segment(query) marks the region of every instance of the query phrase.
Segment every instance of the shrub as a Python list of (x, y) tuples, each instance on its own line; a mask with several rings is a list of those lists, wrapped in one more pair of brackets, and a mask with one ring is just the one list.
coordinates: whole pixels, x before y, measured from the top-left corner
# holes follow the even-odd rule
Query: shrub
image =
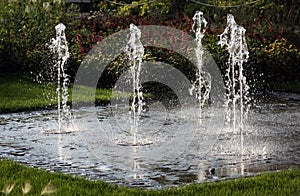
[[(298, 74), (299, 50), (295, 45), (291, 45), (287, 39), (277, 34), (272, 34), (270, 29), (264, 33), (260, 34), (248, 26), (251, 30), (247, 29), (246, 33), (250, 57), (247, 64), (245, 64), (246, 74), (252, 83), (263, 83), (262, 78), (267, 81), (271, 81), (279, 77), (292, 80), (299, 78)], [(186, 16), (182, 17), (178, 16), (173, 18), (158, 16), (160, 17), (148, 16), (141, 17), (135, 16), (124, 16), (108, 17), (104, 15), (98, 15), (81, 20), (82, 28), (77, 31), (77, 35), (80, 39), (74, 39), (74, 49), (77, 49), (82, 59), (92, 46), (107, 36), (121, 29), (128, 28), (130, 23), (141, 25), (153, 24), (173, 27), (180, 30), (191, 33), (191, 27), (193, 22), (191, 18)], [(186, 74), (192, 80), (194, 71), (191, 66), (185, 66), (190, 64), (181, 56), (171, 51), (164, 50), (159, 48), (146, 48), (145, 60), (153, 59), (152, 60), (165, 62), (175, 66)], [(222, 28), (217, 28), (213, 25), (209, 25), (203, 41), (204, 46), (212, 55), (224, 75), (228, 55), (226, 51), (217, 45), (218, 38), (218, 34), (222, 33)], [(110, 64), (107, 71), (107, 75), (111, 80), (106, 81), (109, 87), (114, 82), (126, 66), (121, 60), (116, 59), (116, 61)], [(259, 20), (254, 24), (250, 24), (254, 27), (262, 27)], [(260, 77), (263, 73), (264, 77)]]
[[(193, 22), (191, 18), (195, 11), (188, 12), (188, 8), (180, 4), (183, 15), (178, 15), (171, 17), (164, 15), (155, 16), (150, 14), (130, 15), (125, 16), (120, 14), (114, 16), (100, 12), (95, 12), (87, 17), (79, 17), (77, 8), (66, 4), (62, 1), (56, 0), (32, 0), (20, 1), (12, 0), (7, 3), (0, 2), (1, 19), (0, 32), (0, 42), (1, 70), (21, 70), (32, 71), (35, 75), (42, 71), (51, 69), (48, 65), (52, 63), (52, 57), (46, 44), (55, 36), (55, 25), (60, 22), (66, 24), (66, 34), (69, 46), (70, 57), (68, 61), (68, 73), (74, 76), (82, 60), (89, 51), (104, 38), (122, 29), (129, 28), (130, 22), (139, 25), (159, 25), (173, 27), (191, 33)], [(237, 23), (245, 26), (250, 55), (249, 61), (245, 66), (248, 76), (253, 82), (261, 74), (270, 81), (277, 79), (288, 80), (299, 80), (299, 49), (296, 42), (299, 35), (293, 33), (292, 27), (299, 18), (299, 8), (285, 2), (276, 4), (272, 1), (260, 1), (257, 5), (234, 8), (229, 8), (194, 6), (194, 8), (204, 11), (208, 24), (207, 33), (203, 41), (205, 46), (213, 56), (223, 74), (228, 56), (227, 52), (216, 44), (218, 40), (217, 34), (221, 34), (226, 24), (226, 15), (230, 12), (236, 16)], [(173, 65), (187, 74), (189, 78), (193, 78), (192, 66), (182, 66), (189, 64), (183, 57), (176, 53), (158, 48), (147, 48), (145, 58), (168, 63)], [(107, 80), (103, 87), (109, 87), (126, 68), (121, 56), (110, 64), (104, 74)], [(156, 9), (148, 4), (138, 8)], [(185, 1), (184, 5), (194, 5)], [(214, 1), (207, 1), (214, 3), (223, 3)], [(171, 6), (166, 3), (166, 7)]]
[(0, 18), (1, 22), (0, 29), (0, 44), (1, 66), (1, 70), (14, 71), (27, 71), (31, 69), (34, 71), (40, 69), (37, 67), (42, 67), (42, 62), (38, 59), (46, 59), (49, 53), (48, 49), (42, 45), (49, 43), (50, 39), (55, 36), (55, 31), (54, 27), (60, 22), (69, 23), (74, 18), (76, 14), (74, 6), (67, 6), (62, 0), (24, 0), (22, 1), (12, 0), (0, 2)]
[(287, 39), (283, 38), (277, 38), (275, 41), (265, 45), (262, 51), (264, 53), (265, 57), (266, 64), (265, 65), (265, 71), (267, 71), (271, 72), (271, 76), (276, 80), (280, 81), (281, 80), (285, 81), (288, 80), (299, 80), (300, 78), (300, 49), (298, 48), (294, 45), (288, 42)]

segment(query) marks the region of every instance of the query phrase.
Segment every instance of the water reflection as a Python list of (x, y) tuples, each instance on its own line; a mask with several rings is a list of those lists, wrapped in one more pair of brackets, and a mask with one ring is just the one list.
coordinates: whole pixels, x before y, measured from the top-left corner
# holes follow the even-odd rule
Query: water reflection
[[(143, 121), (146, 125), (142, 133), (143, 138), (148, 137), (153, 143), (146, 145), (120, 145), (112, 139), (120, 136), (113, 130), (117, 125), (110, 122), (115, 122), (115, 116), (111, 115), (111, 107), (98, 107), (99, 122), (106, 137), (112, 140), (105, 140), (100, 133), (85, 128), (84, 124), (76, 131), (72, 131), (62, 134), (53, 134), (53, 129), (57, 127), (56, 116), (56, 111), (43, 111), (6, 114), (0, 115), (0, 147), (1, 157), (14, 159), (37, 167), (54, 171), (60, 171), (93, 179), (101, 179), (123, 185), (143, 187), (154, 187), (175, 186), (193, 182), (213, 181), (223, 179), (254, 175), (261, 172), (287, 169), (300, 166), (300, 101), (286, 98), (258, 105), (249, 115), (245, 129), (243, 147), (241, 143), (239, 133), (223, 127), (222, 132), (213, 131), (222, 125), (210, 121), (211, 116), (203, 117), (206, 124), (197, 125), (197, 119), (183, 118), (175, 118), (179, 113), (182, 117), (184, 110), (178, 113), (174, 110), (149, 113), (142, 117)], [(183, 129), (177, 133), (179, 137), (191, 139), (190, 143), (184, 146), (171, 146), (175, 150), (183, 150), (181, 154), (172, 153), (168, 154), (155, 149), (168, 144), (169, 136), (177, 126)], [(86, 116), (81, 114), (79, 121), (86, 122), (89, 118), (87, 107)], [(189, 129), (196, 129), (197, 133), (192, 138), (188, 138)], [(202, 131), (205, 126), (210, 127), (209, 131)], [(211, 108), (211, 113), (214, 114), (215, 108)], [(204, 108), (209, 112), (210, 108)]]

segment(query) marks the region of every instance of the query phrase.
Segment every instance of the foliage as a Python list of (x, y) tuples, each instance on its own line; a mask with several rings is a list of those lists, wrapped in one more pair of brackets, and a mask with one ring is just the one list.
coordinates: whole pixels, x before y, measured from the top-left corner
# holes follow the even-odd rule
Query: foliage
[[(141, 0), (137, 1), (132, 1), (132, 5), (134, 6), (124, 6), (118, 7), (118, 13), (122, 15), (127, 15), (138, 14), (142, 16), (147, 15), (164, 15), (169, 13), (170, 11), (169, 7), (170, 7), (171, 4), (170, 1), (163, 0), (159, 0), (155, 1), (152, 3), (146, 3), (150, 1), (148, 0)], [(144, 4), (139, 6), (138, 4)]]
[[(42, 72), (45, 74), (45, 70), (51, 70), (52, 61), (53, 57), (49, 51), (47, 44), (51, 38), (55, 37), (55, 25), (59, 22), (63, 22), (67, 25), (66, 34), (69, 46), (70, 57), (67, 65), (68, 73), (73, 77), (86, 54), (97, 44), (110, 35), (122, 29), (129, 28), (130, 22), (139, 25), (159, 25), (173, 27), (192, 34), (191, 30), (193, 22), (191, 18), (196, 10), (202, 10), (208, 21), (207, 31), (203, 41), (205, 46), (213, 56), (223, 73), (228, 53), (216, 45), (218, 39), (217, 35), (221, 33), (225, 27), (227, 14), (232, 13), (235, 17), (237, 22), (246, 28), (246, 34), (250, 52), (250, 59), (245, 67), (252, 81), (261, 74), (265, 74), (266, 79), (273, 80), (279, 75), (281, 79), (296, 80), (299, 76), (299, 34), (294, 33), (300, 21), (299, 17), (300, 9), (296, 1), (282, 1), (262, 0), (255, 4), (236, 7), (221, 7), (219, 6), (236, 5), (249, 1), (220, 1), (214, 0), (200, 1), (213, 5), (212, 7), (196, 4), (190, 1), (177, 1), (180, 14), (170, 17), (169, 16), (175, 1), (169, 1), (159, 0), (154, 3), (137, 6), (120, 6), (104, 1), (92, 1), (99, 6), (100, 11), (94, 12), (88, 16), (79, 16), (77, 8), (56, 0), (29, 0), (25, 1), (11, 1), (7, 4), (1, 1), (0, 5), (1, 19), (4, 23), (0, 27), (0, 45), (1, 69), (32, 71), (35, 76)], [(144, 60), (153, 59), (171, 64), (183, 71), (187, 63), (185, 59), (176, 53), (158, 48), (148, 48)], [(101, 87), (111, 87), (121, 73), (126, 69), (126, 65), (122, 60), (121, 56), (111, 63), (103, 75), (104, 79)], [(190, 74), (189, 78), (193, 78), (193, 70), (184, 70), (185, 73)], [(147, 0), (136, 0), (133, 4), (143, 3)], [(124, 3), (132, 3), (131, 0), (117, 1)], [(288, 48), (292, 43), (293, 49)], [(162, 10), (162, 14), (156, 14)], [(280, 42), (286, 42), (283, 46)]]
[(74, 6), (66, 7), (65, 1), (55, 0), (24, 0), (22, 1), (12, 0), (7, 1), (0, 1), (0, 19), (1, 23), (0, 28), (0, 46), (1, 68), (2, 70), (19, 71), (23, 70), (24, 71), (31, 67), (39, 66), (41, 55), (49, 54), (49, 51), (43, 46), (50, 41), (51, 37), (55, 37), (55, 32), (54, 27), (60, 22), (68, 23), (74, 20), (75, 14), (76, 14)]
[(277, 78), (278, 81), (283, 80), (299, 80), (300, 78), (300, 49), (298, 48), (294, 45), (290, 43), (284, 38), (279, 38), (275, 40), (275, 41), (265, 45), (262, 51), (265, 55), (265, 62), (266, 60), (265, 67), (266, 65), (265, 71), (269, 70), (272, 74), (273, 77)]
[(7, 192), (8, 190), (13, 195), (21, 195), (27, 186), (28, 195), (41, 195), (42, 192), (52, 192), (57, 195), (299, 195), (300, 191), (300, 170), (294, 170), (270, 173), (259, 175), (255, 177), (246, 178), (217, 182), (197, 184), (193, 184), (186, 186), (175, 188), (171, 188), (160, 190), (133, 189), (133, 188), (120, 187), (100, 181), (90, 181), (82, 178), (56, 173), (52, 173), (34, 168), (24, 167), (26, 166), (7, 160), (0, 160), (0, 189)]
[(122, 6), (112, 3), (108, 3), (110, 2), (96, 0), (94, 3), (96, 3), (99, 10), (104, 13), (111, 15), (109, 16), (122, 15), (126, 15), (124, 16), (133, 15), (138, 15), (142, 16), (147, 15), (160, 15), (160, 16), (164, 15), (169, 14), (171, 5), (170, 1), (166, 0), (157, 0), (150, 3), (146, 3), (150, 1), (148, 0), (141, 0), (131, 1), (133, 0), (117, 1), (117, 3), (126, 4)]
[[(270, 44), (276, 40), (285, 40), (291, 42), (287, 36), (288, 29), (277, 28), (277, 24), (270, 22), (270, 26), (266, 27), (264, 25), (266, 21), (259, 16), (255, 16), (255, 22), (251, 23), (247, 20), (243, 20), (243, 18), (236, 17), (237, 22), (243, 24), (247, 30), (247, 37), (250, 53), (250, 57), (249, 62), (245, 65), (247, 74), (253, 84), (264, 82), (258, 80), (262, 79), (261, 74), (265, 74), (266, 80), (274, 80), (276, 71), (287, 79), (297, 79), (298, 62), (299, 56), (298, 54), (299, 48), (293, 43), (293, 50), (285, 50), (285, 47), (278, 46), (275, 56), (267, 52)], [(80, 39), (77, 43), (82, 59), (94, 44), (100, 43), (102, 39), (119, 30), (128, 28), (130, 23), (138, 25), (159, 25), (173, 27), (192, 34), (191, 29), (193, 22), (191, 18), (187, 16), (182, 17), (178, 15), (172, 18), (165, 16), (138, 16), (134, 15), (126, 16), (107, 16), (102, 13), (96, 13), (94, 16), (81, 20), (82, 28), (86, 31), (78, 32)], [(222, 33), (226, 18), (226, 14), (220, 16), (220, 21), (213, 22), (210, 13), (205, 13), (206, 17), (210, 20), (205, 37), (203, 41), (205, 46), (213, 56), (223, 74), (225, 68), (228, 56), (227, 52), (216, 44), (218, 40), (217, 35)], [(144, 60), (152, 59), (168, 63), (173, 65), (184, 72), (189, 78), (193, 78), (193, 69), (183, 71), (187, 67), (191, 68), (194, 66), (181, 66), (189, 64), (183, 57), (171, 51), (163, 50), (159, 48), (147, 48), (145, 55)], [(102, 87), (110, 87), (116, 81), (118, 77), (126, 68), (126, 64), (122, 61), (123, 58), (121, 54), (120, 58), (111, 63), (104, 75), (106, 76)], [(285, 72), (281, 72), (280, 69), (285, 69)], [(286, 45), (287, 49), (290, 46)], [(292, 72), (293, 77), (290, 77)], [(73, 42), (76, 44), (76, 40)], [(279, 59), (276, 61), (273, 59)]]
[[(300, 14), (300, 5), (298, 0), (294, 0), (288, 1), (284, 0), (280, 1), (268, 0), (262, 0), (252, 4), (253, 0), (232, 0), (228, 1), (212, 0), (198, 1), (199, 3), (187, 0), (188, 1), (166, 1), (161, 0), (140, 6), (123, 6), (101, 1), (102, 7), (106, 8), (110, 7), (109, 12), (114, 11), (111, 17), (114, 15), (138, 15), (142, 16), (147, 15), (151, 15), (151, 13), (155, 13), (155, 15), (163, 18), (167, 16), (171, 13), (171, 10), (175, 10), (174, 7), (178, 7), (178, 15), (174, 16), (184, 17), (186, 16), (191, 18), (198, 9), (204, 12), (205, 16), (208, 20), (209, 28), (220, 32), (224, 27), (226, 23), (226, 16), (229, 12), (234, 15), (238, 23), (246, 28), (248, 33), (260, 39), (267, 39), (272, 40), (280, 36), (289, 38), (292, 41), (297, 42), (295, 44), (299, 45), (299, 35), (297, 36), (293, 33), (295, 28), (299, 28)], [(135, 1), (127, 0), (119, 1), (117, 3), (140, 4), (150, 1), (144, 0), (139, 0)], [(165, 8), (157, 7), (157, 4), (161, 4)], [(163, 10), (165, 10), (164, 13), (157, 13)], [(147, 11), (142, 11), (145, 6)]]
[(142, 16), (147, 15), (154, 15), (165, 16), (171, 14), (174, 16), (173, 10), (177, 11), (180, 16), (186, 15), (190, 17), (198, 10), (203, 11), (210, 19), (218, 24), (223, 21), (225, 16), (229, 13), (231, 13), (241, 20), (246, 23), (253, 22), (258, 17), (266, 22), (266, 27), (277, 25), (279, 26), (283, 25), (292, 27), (299, 22), (300, 6), (298, 0), (293, 0), (289, 1), (285, 0), (280, 1), (268, 0), (262, 0), (252, 4), (254, 0), (230, 0), (226, 1), (214, 0), (198, 0), (192, 1), (186, 0), (182, 1), (176, 0), (171, 1), (163, 0), (158, 0), (153, 2), (149, 0), (139, 0), (131, 1), (133, 0), (114, 1), (120, 3), (119, 5), (114, 3), (109, 3), (105, 1), (94, 0), (94, 4), (97, 4), (100, 11), (107, 14), (111, 13), (111, 16), (116, 15), (138, 15)]

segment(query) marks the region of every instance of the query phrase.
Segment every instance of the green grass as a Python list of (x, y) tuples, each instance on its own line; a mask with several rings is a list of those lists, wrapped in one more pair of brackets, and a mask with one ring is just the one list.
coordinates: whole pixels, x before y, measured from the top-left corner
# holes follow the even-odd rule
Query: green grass
[[(56, 87), (56, 83), (38, 83), (20, 76), (16, 75), (8, 74), (9, 75), (0, 74), (0, 113), (9, 112), (15, 112), (27, 110), (31, 110), (45, 108), (55, 108), (57, 104)], [(119, 92), (112, 93), (111, 89), (96, 89), (95, 95), (90, 94), (86, 92), (94, 92), (94, 89), (86, 87), (79, 87), (80, 92), (77, 98), (76, 103), (80, 103), (95, 100), (97, 104), (105, 103), (109, 103), (112, 97), (129, 97), (131, 93), (117, 93)], [(291, 92), (300, 93), (300, 82), (295, 82), (279, 83), (280, 82), (270, 84), (271, 89), (278, 91)], [(72, 88), (70, 88), (69, 93), (69, 104), (71, 104), (72, 92)], [(149, 98), (153, 95), (148, 94), (144, 94), (144, 97)]]
[(0, 112), (8, 112), (38, 108), (50, 106), (55, 103), (55, 86), (52, 84), (40, 84), (12, 75), (6, 76), (0, 75), (0, 92), (1, 90), (0, 99)]
[[(23, 77), (17, 76), (11, 74), (9, 75), (0, 75), (0, 112), (15, 112), (20, 111), (37, 109), (44, 108), (54, 108), (57, 104), (56, 83), (37, 83)], [(96, 94), (93, 98), (99, 103), (106, 103), (110, 101), (112, 93), (110, 89), (97, 89)], [(72, 96), (72, 89), (70, 89), (69, 104), (70, 104)], [(82, 101), (86, 101), (86, 97), (79, 97)], [(88, 89), (84, 87), (81, 89), (85, 90)]]
[(264, 174), (254, 177), (210, 183), (194, 184), (183, 187), (160, 190), (146, 190), (120, 187), (100, 181), (92, 181), (59, 173), (52, 173), (39, 169), (27, 167), (18, 163), (8, 160), (0, 160), (0, 190), (4, 190), (7, 187), (14, 185), (10, 195), (22, 195), (22, 188), (26, 183), (31, 185), (30, 192), (26, 195), (40, 195), (47, 186), (48, 190), (53, 192), (53, 195), (300, 195), (300, 170), (294, 170), (270, 173)]
[[(56, 92), (57, 84), (55, 83), (42, 83), (34, 82), (27, 78), (10, 74), (8, 75), (0, 75), (0, 113), (11, 112), (17, 112), (27, 110), (31, 110), (45, 108), (53, 108), (57, 106), (57, 96)], [(96, 89), (88, 87), (81, 86), (77, 86), (78, 91), (76, 103), (82, 103), (87, 102), (94, 101), (98, 104), (105, 104), (109, 103), (112, 98), (129, 98), (132, 94), (128, 93), (114, 91), (113, 94), (111, 89)], [(72, 85), (69, 90), (69, 97), (68, 104), (71, 105), (72, 99)], [(148, 94), (144, 94), (144, 97), (152, 97)], [(95, 94), (91, 94), (95, 92)]]

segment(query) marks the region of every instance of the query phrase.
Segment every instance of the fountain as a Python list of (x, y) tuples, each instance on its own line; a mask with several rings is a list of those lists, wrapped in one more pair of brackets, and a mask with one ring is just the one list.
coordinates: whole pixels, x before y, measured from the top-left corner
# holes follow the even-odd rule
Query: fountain
[(124, 49), (129, 58), (130, 70), (132, 81), (132, 100), (130, 108), (130, 110), (132, 114), (132, 122), (131, 131), (133, 135), (133, 145), (137, 145), (137, 141), (138, 127), (140, 115), (143, 109), (143, 95), (141, 90), (140, 77), (141, 68), (142, 60), (144, 53), (144, 48), (140, 40), (141, 36), (141, 32), (139, 28), (133, 24), (130, 24), (130, 31), (128, 43)]
[(209, 74), (203, 71), (203, 61), (204, 49), (202, 43), (202, 39), (204, 36), (206, 29), (207, 22), (203, 15), (203, 12), (199, 11), (197, 11), (194, 16), (193, 19), (194, 23), (193, 24), (192, 29), (195, 34), (196, 38), (195, 39), (197, 45), (196, 46), (195, 52), (196, 56), (196, 64), (198, 71), (196, 74), (196, 79), (191, 89), (190, 90), (191, 94), (192, 94), (194, 90), (199, 103), (199, 109), (200, 123), (201, 121), (201, 117), (202, 109), (201, 109), (204, 105), (204, 104), (209, 98), (210, 91), (211, 87), (210, 76)]
[[(248, 86), (243, 75), (243, 64), (247, 61), (248, 55), (244, 28), (236, 24), (232, 15), (228, 15), (228, 24), (224, 33), (220, 35), (219, 45), (228, 47), (229, 55), (226, 83), (227, 91), (224, 108), (215, 102), (215, 97), (225, 95), (223, 79), (213, 72), (221, 75), (211, 56), (207, 55), (201, 42), (205, 31), (206, 22), (202, 12), (197, 12), (194, 17), (193, 31), (197, 34), (195, 39), (187, 33), (170, 27), (154, 26), (140, 26), (130, 25), (130, 29), (121, 31), (105, 39), (90, 53), (79, 69), (73, 87), (72, 117), (75, 131), (65, 133), (64, 121), (71, 116), (67, 103), (67, 93), (68, 79), (64, 67), (68, 57), (68, 50), (64, 32), (65, 27), (62, 23), (56, 26), (57, 36), (52, 41), (51, 49), (57, 56), (56, 66), (59, 77), (57, 82), (58, 110), (42, 110), (18, 113), (0, 114), (0, 125), (2, 129), (0, 136), (0, 157), (9, 158), (44, 169), (63, 172), (95, 180), (103, 180), (121, 185), (144, 188), (163, 188), (197, 182), (221, 180), (255, 175), (262, 172), (300, 167), (299, 135), (300, 119), (300, 96), (295, 95), (291, 98), (275, 97), (272, 102), (259, 103), (248, 112), (249, 108)], [(117, 90), (123, 90), (132, 97), (117, 100), (106, 106), (96, 106), (93, 100), (99, 78), (109, 63), (124, 52), (129, 56), (129, 71), (120, 76)], [(165, 48), (180, 54), (194, 63), (198, 71), (196, 81), (192, 84), (180, 71), (170, 65), (141, 62), (145, 46)], [(153, 80), (169, 86), (179, 98), (182, 107), (167, 108), (159, 102), (149, 106), (148, 110), (143, 111), (144, 101), (140, 84)], [(57, 112), (59, 117), (59, 132), (64, 134), (48, 134), (44, 131), (57, 125)], [(196, 98), (188, 93), (192, 85), (192, 92), (196, 93)], [(242, 157), (238, 145), (240, 141), (242, 146)], [(205, 104), (206, 99), (211, 99), (212, 104)], [(224, 126), (224, 113), (226, 113), (225, 120), (229, 127)], [(81, 105), (83, 97), (92, 104), (85, 102)], [(203, 121), (199, 127), (199, 113)], [(247, 123), (243, 122), (247, 113), (248, 113)], [(115, 108), (114, 103), (119, 104), (120, 108)], [(234, 132), (237, 125), (240, 132)], [(219, 85), (222, 92), (217, 91)], [(155, 35), (166, 35), (161, 37)]]
[(57, 97), (58, 129), (58, 133), (61, 133), (63, 129), (62, 130), (62, 125), (68, 121), (69, 120), (70, 120), (71, 115), (69, 106), (67, 104), (68, 99), (69, 95), (68, 90), (69, 80), (68, 76), (65, 72), (65, 65), (69, 56), (68, 48), (65, 33), (65, 28), (66, 28), (64, 24), (60, 23), (55, 27), (56, 31), (56, 39), (52, 38), (50, 48), (53, 53), (56, 54), (56, 62), (54, 66), (57, 70), (57, 87), (56, 91), (57, 93)]
[[(226, 70), (226, 78), (227, 76), (226, 85), (227, 90), (226, 97), (227, 99), (225, 104), (227, 108), (226, 123), (232, 122), (234, 133), (236, 129), (237, 105), (239, 99), (239, 128), (241, 139), (241, 146), (243, 147), (243, 126), (244, 116), (248, 113), (250, 100), (249, 95), (249, 87), (247, 83), (246, 78), (243, 73), (243, 64), (247, 61), (249, 53), (247, 47), (245, 36), (246, 30), (241, 26), (237, 25), (233, 16), (230, 13), (227, 17), (227, 25), (223, 33), (219, 35), (220, 39), (218, 43), (221, 47), (225, 46), (229, 54), (229, 58), (227, 63), (228, 67)], [(242, 149), (242, 154), (244, 150)]]
[(226, 95), (227, 100), (226, 103), (229, 113), (226, 119), (229, 123), (231, 120), (235, 130), (236, 122), (236, 108), (237, 102), (239, 99), (239, 105), (240, 113), (239, 124), (241, 130), (243, 126), (243, 118), (249, 109), (248, 103), (250, 98), (248, 93), (249, 87), (247, 83), (246, 78), (243, 73), (243, 63), (247, 62), (248, 56), (249, 54), (245, 37), (245, 29), (241, 26), (237, 25), (233, 17), (230, 13), (227, 17), (227, 26), (224, 31), (220, 36), (219, 34), (220, 39), (218, 43), (221, 47), (225, 46), (229, 54), (229, 58), (227, 63), (228, 67), (226, 70), (226, 77), (228, 78), (226, 81), (227, 92)]

